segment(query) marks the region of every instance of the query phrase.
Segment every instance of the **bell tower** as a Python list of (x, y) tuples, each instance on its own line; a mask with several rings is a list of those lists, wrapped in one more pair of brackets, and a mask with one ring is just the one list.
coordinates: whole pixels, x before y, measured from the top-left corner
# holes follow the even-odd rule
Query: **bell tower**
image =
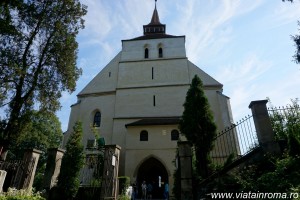
[(143, 27), (144, 31), (144, 35), (162, 34), (165, 34), (166, 32), (166, 26), (165, 24), (161, 24), (159, 18), (158, 12), (156, 6), (156, 4), (157, 0), (155, 0), (155, 9), (154, 9), (151, 21), (148, 25), (144, 25)]

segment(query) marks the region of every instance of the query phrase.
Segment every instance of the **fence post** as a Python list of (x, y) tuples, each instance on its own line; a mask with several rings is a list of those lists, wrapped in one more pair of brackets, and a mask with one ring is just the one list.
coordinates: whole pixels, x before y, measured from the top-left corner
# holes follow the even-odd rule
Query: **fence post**
[(104, 165), (101, 192), (101, 200), (104, 199), (117, 199), (118, 187), (118, 177), (119, 163), (119, 159), (121, 147), (117, 145), (105, 145), (104, 160)]
[(61, 166), (62, 158), (65, 152), (65, 150), (60, 148), (49, 148), (47, 151), (47, 162), (45, 171), (44, 176), (44, 181), (43, 186), (48, 192), (52, 187), (56, 186), (57, 182), (58, 174), (59, 176)]
[(0, 170), (0, 193), (2, 193), (3, 189), (4, 182), (6, 177), (7, 172), (3, 170)]
[(266, 105), (268, 101), (269, 100), (259, 100), (257, 101), (252, 101), (249, 106), (252, 112), (254, 123), (256, 130), (259, 144), (263, 149), (264, 152), (267, 153), (277, 154), (280, 153), (280, 149), (279, 145), (275, 140), (275, 136), (272, 127), (268, 112)]
[(179, 157), (178, 164), (180, 168), (180, 175), (181, 199), (184, 200), (192, 200), (193, 198), (193, 185), (192, 166), (192, 150), (191, 145), (188, 141), (184, 141), (182, 142), (178, 142), (178, 151)]
[(24, 166), (25, 172), (23, 175), (22, 181), (25, 181), (22, 183), (22, 187), (18, 189), (31, 189), (33, 184), (34, 179), (36, 170), (40, 155), (43, 152), (36, 149), (29, 149), (27, 150), (26, 150), (23, 157), (23, 161), (25, 162), (25, 168)]

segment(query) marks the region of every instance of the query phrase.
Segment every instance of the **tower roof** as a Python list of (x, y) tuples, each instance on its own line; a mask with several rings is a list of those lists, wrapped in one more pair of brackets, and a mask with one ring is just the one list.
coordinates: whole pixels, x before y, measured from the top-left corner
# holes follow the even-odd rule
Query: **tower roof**
[(151, 21), (148, 25), (161, 25), (159, 18), (159, 17), (156, 7), (156, 0), (155, 2), (155, 9), (154, 9)]
[(144, 30), (144, 35), (163, 34), (165, 34), (166, 26), (165, 24), (161, 24), (159, 18), (158, 12), (156, 6), (156, 0), (155, 1), (155, 6), (151, 20), (151, 22), (147, 25), (145, 25), (143, 26)]

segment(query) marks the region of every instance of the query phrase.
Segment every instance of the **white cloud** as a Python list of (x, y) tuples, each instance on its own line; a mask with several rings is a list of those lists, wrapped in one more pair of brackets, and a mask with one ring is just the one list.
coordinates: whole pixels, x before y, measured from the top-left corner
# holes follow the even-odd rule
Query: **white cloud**
[(300, 3), (299, 1), (295, 1), (294, 3), (288, 3), (290, 2), (279, 4), (278, 4), (271, 15), (271, 18), (280, 26), (290, 23), (295, 23), (298, 19), (299, 21)]
[(269, 61), (265, 61), (261, 60), (260, 59), (256, 54), (252, 53), (252, 54), (247, 56), (241, 63), (237, 62), (234, 62), (234, 64), (222, 66), (220, 66), (216, 76), (218, 80), (222, 80), (222, 83), (227, 86), (236, 85), (241, 85), (248, 84), (254, 81), (263, 75), (269, 70), (272, 65), (273, 64)]
[(236, 17), (242, 15), (251, 11), (258, 7), (262, 2), (262, 0), (231, 1), (227, 0), (223, 1), (209, 1), (205, 2), (197, 0), (193, 0), (181, 3), (176, 5), (178, 9), (179, 20), (174, 23), (178, 29), (175, 31), (187, 35), (187, 54), (190, 60), (198, 64), (200, 56), (203, 59), (207, 58), (213, 55), (217, 55), (226, 45), (226, 44), (232, 40), (232, 34), (233, 30), (230, 21)]

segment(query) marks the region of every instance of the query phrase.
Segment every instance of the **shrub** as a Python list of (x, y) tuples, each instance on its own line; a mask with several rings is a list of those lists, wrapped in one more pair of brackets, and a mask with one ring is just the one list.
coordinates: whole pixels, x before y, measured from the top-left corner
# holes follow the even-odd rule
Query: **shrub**
[(31, 190), (22, 190), (24, 189), (18, 190), (13, 188), (9, 188), (8, 191), (9, 192), (1, 193), (0, 196), (0, 200), (44, 200), (46, 199), (42, 197), (39, 192), (35, 193)]
[(128, 188), (130, 184), (130, 178), (126, 176), (121, 176), (123, 177), (118, 177), (119, 181), (119, 193), (123, 195), (125, 195), (127, 187)]

